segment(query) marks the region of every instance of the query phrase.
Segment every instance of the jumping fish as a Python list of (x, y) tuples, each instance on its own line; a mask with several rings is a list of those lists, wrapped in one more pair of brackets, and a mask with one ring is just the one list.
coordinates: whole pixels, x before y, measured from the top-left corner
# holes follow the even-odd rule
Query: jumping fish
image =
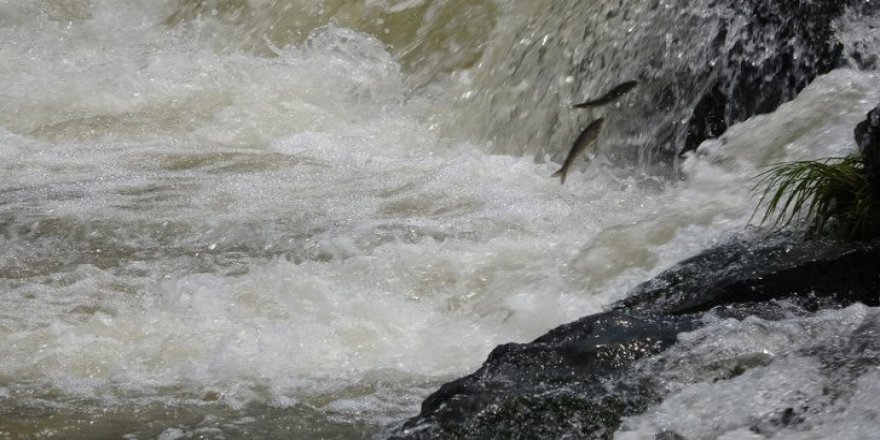
[(577, 108), (585, 108), (599, 106), (613, 102), (634, 88), (639, 83), (633, 79), (620, 84), (599, 98), (571, 106)]
[(599, 118), (588, 125), (577, 138), (572, 146), (568, 155), (561, 169), (560, 169), (550, 177), (560, 177), (563, 185), (569, 169), (576, 159), (588, 149), (595, 144), (602, 129), (604, 122), (604, 118)]

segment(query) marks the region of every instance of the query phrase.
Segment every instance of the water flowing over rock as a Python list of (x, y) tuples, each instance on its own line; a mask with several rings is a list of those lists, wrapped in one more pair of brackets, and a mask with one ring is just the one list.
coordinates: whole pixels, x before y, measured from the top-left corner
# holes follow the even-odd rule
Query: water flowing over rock
[[(713, 73), (734, 77), (725, 55), (748, 36), (752, 11), (731, 0), (73, 0), (0, 1), (0, 244), (0, 438), (371, 438), (417, 414), (422, 401), (443, 383), (476, 370), (498, 344), (531, 341), (555, 326), (592, 315), (529, 344), (500, 347), (480, 374), (429, 399), (423, 434), (468, 435), (467, 412), (445, 404), (456, 399), (487, 411), (470, 425), (476, 434), (559, 437), (662, 432), (666, 438), (713, 439), (729, 424), (772, 433), (774, 416), (792, 426), (832, 401), (865, 401), (860, 407), (831, 406), (820, 434), (879, 418), (880, 380), (871, 357), (852, 358), (880, 326), (880, 308), (851, 306), (836, 315), (790, 299), (736, 305), (726, 316), (710, 306), (726, 297), (643, 298), (646, 309), (683, 308), (680, 314), (608, 308), (645, 280), (741, 230), (758, 203), (749, 192), (754, 175), (770, 163), (850, 154), (852, 128), (880, 98), (880, 76), (848, 67), (821, 76), (773, 113), (737, 124), (680, 162), (685, 180), (645, 177), (641, 167), (669, 173), (686, 138), (687, 124)], [(830, 23), (848, 66), (871, 69), (878, 45), (872, 3), (850, 4)], [(573, 169), (564, 187), (548, 177), (586, 122), (607, 119), (590, 172)], [(632, 79), (640, 85), (610, 105), (579, 111), (569, 107)], [(667, 414), (704, 415), (714, 423), (689, 424)], [(778, 404), (752, 405), (749, 400), (778, 396)], [(765, 384), (798, 392), (761, 393)], [(840, 364), (847, 365), (845, 379), (830, 378)], [(762, 285), (745, 274), (735, 285)], [(731, 401), (736, 411), (710, 411)], [(765, 55), (748, 44), (742, 53)], [(795, 312), (802, 318), (769, 321)], [(754, 377), (777, 372), (773, 381)]]
[[(495, 152), (562, 161), (572, 141), (590, 119), (607, 115), (608, 123), (603, 131), (602, 152), (614, 161), (665, 174), (676, 167), (679, 153), (695, 149), (702, 141), (719, 136), (729, 126), (756, 114), (768, 113), (792, 98), (818, 75), (847, 64), (869, 69), (877, 66), (877, 38), (862, 24), (877, 20), (880, 9), (877, 3), (857, 0), (681, 0), (510, 2), (502, 6), (488, 0), (389, 2), (327, 0), (316, 6), (307, 2), (182, 0), (167, 21), (170, 26), (205, 17), (235, 26), (237, 31), (222, 37), (226, 44), (275, 56), (284, 45), (306, 43), (313, 31), (329, 24), (351, 27), (381, 40), (403, 65), (407, 82), (418, 95), (422, 87), (437, 87), (436, 80), (454, 92), (452, 113), (438, 118), (450, 131), (489, 142)], [(594, 97), (624, 80), (638, 80), (640, 85), (617, 105), (586, 111), (574, 111), (569, 105)]]
[[(510, 27), (510, 36), (491, 41), (479, 65), (469, 77), (469, 88), (457, 105), (466, 119), (455, 121), (493, 143), (498, 151), (531, 154), (540, 159), (546, 154), (560, 163), (571, 141), (589, 120), (605, 115), (608, 120), (601, 143), (602, 152), (619, 163), (636, 164), (643, 169), (667, 172), (676, 166), (678, 154), (695, 149), (702, 141), (719, 136), (728, 126), (754, 115), (770, 112), (797, 95), (814, 77), (846, 64), (871, 69), (876, 63), (875, 35), (864, 23), (875, 23), (880, 9), (876, 2), (819, 0), (779, 1), (684, 0), (623, 2), (619, 1), (583, 2), (568, 0), (540, 6), (534, 16), (555, 16), (561, 19), (544, 22), (536, 18)], [(623, 80), (636, 79), (641, 84), (617, 105), (588, 112), (572, 110), (568, 105), (594, 97)], [(474, 124), (473, 114), (488, 114), (491, 124)]]
[[(731, 242), (685, 261), (638, 287), (631, 296), (615, 305), (611, 311), (593, 315), (559, 327), (528, 344), (509, 344), (497, 347), (477, 372), (445, 385), (423, 402), (422, 412), (399, 428), (390, 439), (580, 438), (611, 438), (620, 426), (622, 417), (632, 416), (661, 401), (663, 391), (651, 385), (651, 378), (634, 365), (641, 359), (663, 352), (677, 342), (677, 335), (707, 325), (704, 313), (711, 310), (714, 317), (742, 319), (753, 315), (770, 321), (795, 316), (808, 316), (821, 309), (845, 307), (858, 301), (873, 306), (880, 304), (880, 241), (857, 245), (832, 241), (812, 242), (806, 245), (785, 236), (769, 240), (762, 238)], [(751, 367), (763, 365), (764, 361), (736, 366), (734, 376)], [(847, 363), (838, 356), (836, 363)], [(674, 438), (674, 433), (659, 433)]]
[[(718, 57), (701, 76), (701, 90), (687, 124), (687, 136), (682, 147), (684, 151), (694, 150), (704, 139), (717, 137), (730, 125), (756, 114), (768, 113), (794, 96), (817, 76), (845, 63), (844, 46), (834, 32), (832, 22), (843, 14), (846, 7), (865, 3), (853, 1), (845, 2), (824, 0), (802, 1), (776, 1), (754, 0), (721, 6), (732, 12), (730, 24), (721, 24), (711, 43), (717, 45)], [(733, 29), (737, 22), (745, 24), (737, 30)], [(714, 2), (721, 5), (729, 2)]]

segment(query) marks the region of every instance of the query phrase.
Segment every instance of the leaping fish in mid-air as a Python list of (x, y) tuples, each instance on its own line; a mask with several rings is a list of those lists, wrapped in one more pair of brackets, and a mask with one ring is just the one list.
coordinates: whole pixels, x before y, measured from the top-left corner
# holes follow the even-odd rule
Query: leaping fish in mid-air
[(633, 79), (620, 84), (599, 98), (571, 106), (577, 108), (585, 108), (599, 106), (613, 102), (634, 88), (639, 83)]
[(569, 153), (564, 162), (563, 167), (550, 177), (560, 177), (563, 185), (569, 169), (576, 159), (593, 145), (595, 145), (604, 123), (604, 118), (599, 118), (588, 125), (577, 138), (571, 148)]

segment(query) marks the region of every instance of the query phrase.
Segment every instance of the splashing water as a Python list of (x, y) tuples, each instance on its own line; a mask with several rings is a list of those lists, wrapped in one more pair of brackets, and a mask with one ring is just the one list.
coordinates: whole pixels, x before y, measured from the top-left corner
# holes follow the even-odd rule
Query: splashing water
[[(819, 79), (794, 102), (735, 127), (683, 163), (686, 180), (672, 183), (647, 177), (600, 158), (571, 174), (565, 187), (548, 177), (557, 167), (519, 155), (531, 148), (510, 138), (504, 151), (447, 123), (457, 110), (475, 125), (495, 126), (496, 115), (477, 104), (478, 112), (460, 110), (458, 81), (472, 75), (501, 29), (524, 21), (523, 6), (451, 1), (275, 2), (237, 1), (161, 2), (52, 0), (0, 3), (0, 150), (4, 178), (0, 184), (0, 436), (169, 438), (275, 436), (346, 438), (369, 436), (383, 425), (414, 414), (421, 399), (440, 382), (473, 370), (497, 343), (529, 340), (554, 326), (597, 311), (648, 277), (744, 228), (755, 204), (747, 188), (761, 166), (773, 161), (824, 156), (852, 150), (850, 129), (880, 97), (880, 77), (843, 69)], [(492, 22), (496, 34), (478, 30)]]

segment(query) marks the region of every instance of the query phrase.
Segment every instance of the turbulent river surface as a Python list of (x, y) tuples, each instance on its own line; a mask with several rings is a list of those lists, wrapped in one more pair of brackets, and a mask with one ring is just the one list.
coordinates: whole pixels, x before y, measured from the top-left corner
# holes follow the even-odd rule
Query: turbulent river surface
[[(571, 20), (543, 1), (446, 0), (268, 1), (0, 0), (0, 438), (369, 438), (416, 413), (422, 399), (443, 382), (475, 370), (496, 344), (533, 339), (552, 327), (597, 311), (672, 264), (737, 234), (747, 233), (754, 206), (753, 179), (768, 163), (845, 154), (853, 151), (852, 128), (880, 99), (880, 77), (874, 72), (840, 69), (817, 79), (794, 102), (735, 126), (676, 164), (672, 178), (645, 172), (651, 154), (614, 156), (615, 146), (651, 148), (651, 123), (635, 134), (642, 105), (633, 98), (608, 108), (606, 118), (615, 119), (592, 161), (578, 163), (563, 186), (551, 177), (589, 113), (574, 113), (563, 107), (611, 85), (636, 65), (631, 57), (601, 63), (605, 80), (594, 83), (554, 67), (585, 55), (551, 46)], [(799, 397), (821, 399), (824, 384), (810, 357), (784, 354), (808, 346), (818, 338), (847, 338), (867, 323), (880, 323), (878, 309), (856, 307), (811, 318), (773, 323), (723, 321), (683, 338), (682, 347), (665, 355), (685, 363), (707, 363), (734, 350), (772, 358), (766, 367), (721, 384), (703, 383), (683, 367), (667, 377), (671, 398), (640, 418), (629, 420), (620, 438), (653, 438), (653, 430), (672, 427), (695, 438), (749, 438), (747, 421)], [(860, 390), (813, 424), (813, 439), (847, 434), (857, 439), (872, 416), (858, 407), (876, 407), (880, 378), (875, 370), (856, 378)], [(552, 124), (511, 103), (550, 88), (556, 116)], [(546, 44), (548, 59), (511, 64), (505, 56)], [(776, 340), (763, 334), (776, 325)]]

